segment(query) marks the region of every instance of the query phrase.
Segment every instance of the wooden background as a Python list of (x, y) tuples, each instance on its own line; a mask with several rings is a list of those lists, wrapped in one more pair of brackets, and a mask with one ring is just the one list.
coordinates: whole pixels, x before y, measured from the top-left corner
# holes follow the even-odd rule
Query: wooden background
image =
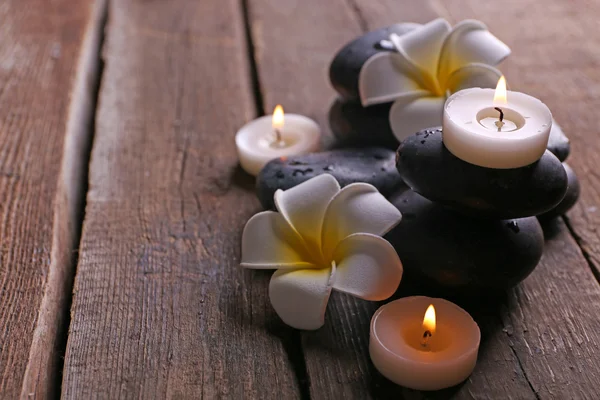
[[(422, 0), (79, 0), (7, 0), (0, 5), (0, 398), (155, 398), (368, 399), (372, 398), (541, 399), (600, 398), (600, 240), (596, 231), (600, 217), (600, 141), (598, 134), (600, 99), (600, 3), (586, 0)], [(547, 242), (542, 262), (530, 277), (507, 295), (500, 305), (473, 310), (484, 334), (478, 365), (464, 385), (437, 393), (422, 393), (396, 387), (380, 376), (369, 361), (367, 348), (369, 320), (377, 305), (335, 293), (330, 303), (325, 327), (316, 332), (298, 332), (283, 325), (269, 305), (267, 291), (270, 274), (238, 268), (241, 229), (248, 218), (260, 209), (251, 179), (238, 166), (233, 138), (238, 127), (282, 102), (286, 110), (312, 116), (327, 130), (326, 113), (335, 95), (327, 81), (327, 65), (340, 46), (366, 31), (401, 21), (426, 22), (440, 15), (453, 23), (468, 18), (480, 19), (514, 51), (501, 67), (512, 87), (540, 98), (548, 105), (573, 142), (569, 162), (582, 181), (582, 198), (568, 216), (545, 226)]]

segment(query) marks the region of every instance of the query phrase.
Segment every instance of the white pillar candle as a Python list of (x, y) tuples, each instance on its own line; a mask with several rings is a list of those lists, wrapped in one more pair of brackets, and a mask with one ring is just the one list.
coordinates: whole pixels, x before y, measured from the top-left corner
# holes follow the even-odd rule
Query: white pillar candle
[[(444, 299), (415, 296), (400, 299), (389, 303), (379, 308), (372, 318), (369, 349), (373, 364), (385, 377), (402, 386), (419, 390), (438, 390), (456, 385), (467, 379), (475, 367), (480, 341), (480, 330), (470, 315), (460, 307)], [(428, 308), (433, 304), (434, 312)]]
[(241, 166), (249, 174), (256, 176), (267, 162), (275, 158), (305, 154), (319, 149), (321, 132), (316, 122), (302, 115), (290, 114), (283, 114), (282, 106), (277, 106), (272, 116), (261, 117), (246, 124), (236, 133), (236, 145)]
[(495, 91), (491, 89), (472, 88), (460, 91), (449, 97), (445, 103), (443, 115), (443, 141), (447, 149), (457, 157), (469, 163), (484, 167), (502, 169), (517, 168), (531, 164), (540, 159), (546, 149), (552, 124), (552, 115), (547, 106), (536, 98), (519, 92), (506, 91), (506, 84), (502, 76)]

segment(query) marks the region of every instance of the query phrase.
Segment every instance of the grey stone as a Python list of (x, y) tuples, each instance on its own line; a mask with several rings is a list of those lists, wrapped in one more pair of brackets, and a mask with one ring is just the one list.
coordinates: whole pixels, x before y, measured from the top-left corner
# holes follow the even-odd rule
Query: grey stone
[(511, 169), (496, 169), (480, 167), (461, 160), (448, 151), (442, 142), (442, 128), (432, 128), (418, 133), (407, 138), (401, 143), (397, 153), (397, 167), (404, 182), (415, 191), (432, 201), (438, 202), (446, 206), (465, 213), (482, 217), (497, 218), (518, 218), (539, 215), (552, 209), (562, 201), (567, 191), (567, 175), (561, 163), (548, 149), (537, 162), (524, 167)]
[(414, 284), (453, 296), (478, 295), (504, 291), (514, 286), (527, 277), (537, 265), (543, 253), (544, 239), (542, 228), (535, 217), (518, 219), (498, 220), (476, 218), (457, 213), (431, 201), (408, 189), (392, 196), (390, 200), (401, 212), (403, 216), (402, 222), (384, 237), (395, 247), (404, 266), (403, 284), (409, 285)]
[(330, 174), (336, 178), (342, 187), (352, 183), (365, 182), (373, 185), (386, 197), (404, 185), (395, 167), (395, 153), (389, 149), (379, 148), (364, 148), (360, 149), (345, 149), (277, 159), (271, 161), (262, 169), (257, 178), (256, 187), (257, 196), (265, 209), (274, 209), (273, 196), (277, 189), (285, 190), (295, 186), (315, 176), (326, 173)]

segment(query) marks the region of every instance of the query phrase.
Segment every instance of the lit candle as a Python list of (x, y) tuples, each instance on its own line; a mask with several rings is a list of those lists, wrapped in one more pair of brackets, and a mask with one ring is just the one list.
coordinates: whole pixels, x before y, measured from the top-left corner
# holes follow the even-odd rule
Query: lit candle
[(399, 299), (381, 307), (372, 317), (369, 350), (373, 364), (385, 377), (402, 386), (419, 390), (438, 390), (457, 385), (469, 377), (475, 367), (480, 341), (480, 330), (470, 315), (460, 307), (444, 299), (417, 296)]
[(273, 116), (265, 116), (252, 121), (242, 127), (236, 134), (236, 144), (240, 163), (243, 169), (250, 174), (256, 176), (267, 162), (275, 158), (305, 154), (315, 151), (319, 148), (321, 132), (318, 125), (312, 120), (304, 116), (293, 114), (284, 115), (282, 106), (278, 105), (274, 111)]
[(484, 167), (502, 169), (517, 168), (531, 164), (540, 159), (546, 149), (552, 124), (552, 115), (547, 106), (539, 100), (523, 93), (507, 91), (504, 77), (501, 77), (495, 91), (491, 89), (472, 88), (460, 91), (449, 97), (444, 106), (443, 121), (443, 142), (447, 149), (457, 157), (469, 163)]

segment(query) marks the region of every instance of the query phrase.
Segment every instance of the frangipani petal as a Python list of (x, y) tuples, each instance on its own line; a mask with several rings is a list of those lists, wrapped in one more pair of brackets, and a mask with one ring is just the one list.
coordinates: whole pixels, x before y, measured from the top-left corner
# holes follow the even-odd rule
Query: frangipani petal
[(364, 233), (357, 233), (349, 236), (339, 243), (334, 254), (337, 266), (333, 287), (336, 290), (347, 293), (366, 300), (377, 301), (386, 299), (396, 292), (401, 280), (403, 271), (402, 264), (396, 252), (390, 243), (378, 236)]
[(321, 234), (324, 215), (327, 207), (331, 199), (340, 191), (340, 187), (336, 179), (332, 175), (324, 174), (313, 178), (285, 191), (279, 189), (274, 196), (275, 204), (277, 209), (294, 229), (298, 232), (308, 247), (310, 253), (319, 253), (321, 245)]
[(286, 324), (298, 329), (312, 330), (320, 328), (324, 323), (324, 315), (331, 291), (331, 283), (335, 273), (335, 266), (327, 268), (291, 270), (278, 270), (273, 275), (269, 287), (269, 294), (272, 305), (279, 316)]
[(444, 19), (439, 18), (429, 22), (400, 36), (390, 37), (399, 52), (416, 65), (424, 72), (430, 76), (435, 77), (437, 73), (439, 59), (442, 46), (446, 37), (451, 30), (450, 24)]
[(483, 88), (495, 88), (502, 73), (497, 69), (486, 64), (476, 63), (472, 63), (459, 68), (450, 75), (447, 82), (447, 88), (453, 93), (468, 88), (478, 87)]
[(390, 52), (380, 52), (367, 60), (361, 69), (358, 82), (361, 101), (362, 105), (366, 106), (394, 101), (395, 99), (408, 93), (427, 93), (419, 84), (414, 75), (418, 75), (418, 71), (411, 71), (414, 67), (398, 54)]
[(445, 97), (424, 97), (415, 99), (407, 98), (400, 99), (395, 102), (391, 108), (389, 116), (391, 129), (398, 140), (401, 141), (407, 137), (423, 129), (431, 127), (440, 126), (442, 123), (443, 107), (445, 102)]
[(326, 259), (331, 259), (334, 251), (339, 242), (348, 236), (357, 233), (367, 233), (382, 236), (399, 223), (402, 217), (400, 211), (394, 206), (371, 185), (364, 183), (354, 183), (343, 188), (332, 200), (325, 214), (322, 237), (322, 243), (323, 253)]
[(298, 235), (280, 214), (270, 211), (266, 211), (255, 215), (247, 222), (242, 235), (241, 267), (257, 269), (302, 268), (316, 268), (313, 264), (307, 262), (308, 258), (303, 252), (304, 245)]
[(479, 21), (473, 20), (465, 20), (456, 25), (446, 39), (442, 47), (438, 72), (438, 78), (442, 86), (445, 86), (445, 81), (449, 76), (453, 72), (464, 65), (474, 63), (481, 63), (493, 66), (497, 65), (511, 53), (510, 48), (488, 31), (486, 25)]

